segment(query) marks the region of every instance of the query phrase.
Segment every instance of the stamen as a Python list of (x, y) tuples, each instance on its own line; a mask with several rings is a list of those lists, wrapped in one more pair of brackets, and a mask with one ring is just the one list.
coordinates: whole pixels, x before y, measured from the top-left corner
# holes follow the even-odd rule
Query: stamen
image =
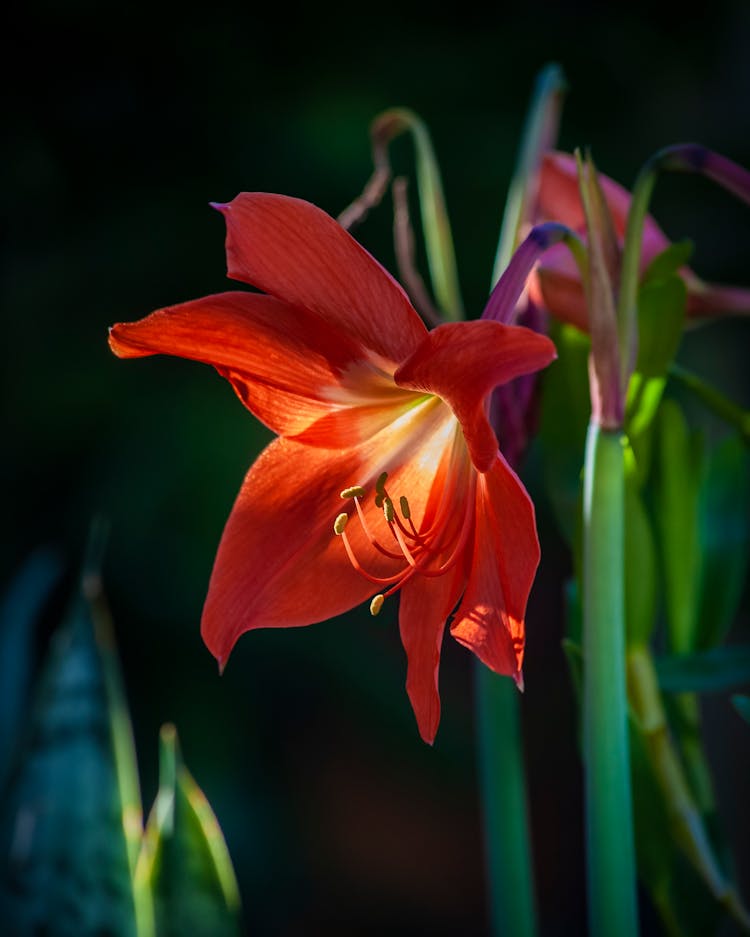
[(385, 496), (385, 483), (388, 477), (388, 473), (384, 471), (378, 478), (375, 484), (375, 490), (378, 495)]
[(395, 513), (394, 506), (392, 501), (389, 497), (385, 497), (383, 504), (383, 511), (386, 522), (390, 524), (394, 521)]
[(392, 541), (388, 550), (374, 535), (376, 521), (367, 517), (363, 505), (366, 494), (365, 488), (358, 485), (347, 487), (340, 493), (342, 499), (352, 499), (354, 504), (365, 540), (380, 556), (395, 562), (396, 572), (378, 576), (374, 570), (367, 570), (359, 560), (345, 531), (349, 518), (347, 513), (338, 514), (334, 524), (334, 532), (342, 538), (348, 558), (356, 572), (372, 583), (385, 590), (371, 598), (370, 611), (373, 617), (380, 612), (386, 598), (396, 593), (408, 582), (418, 576), (440, 577), (462, 560), (473, 528), (474, 514), (472, 509), (473, 493), (461, 490), (462, 477), (449, 473), (449, 484), (441, 488), (439, 500), (431, 505), (420, 523), (415, 525), (409, 500), (404, 494), (398, 498), (398, 512), (386, 486), (388, 473), (382, 472), (375, 482), (374, 505), (381, 510)]
[(341, 491), (340, 496), (343, 499), (360, 498), (365, 496), (365, 489), (361, 486), (351, 486)]

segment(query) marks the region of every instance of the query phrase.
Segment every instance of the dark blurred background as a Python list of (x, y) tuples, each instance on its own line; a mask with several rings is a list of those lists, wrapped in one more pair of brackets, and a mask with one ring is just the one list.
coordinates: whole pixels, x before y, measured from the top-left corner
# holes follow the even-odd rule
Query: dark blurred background
[[(465, 4), (451, 14), (378, 4), (292, 7), (213, 2), (197, 9), (174, 3), (99, 4), (71, 1), (17, 5), (0, 41), (3, 111), (2, 421), (0, 581), (7, 582), (37, 544), (54, 545), (75, 568), (95, 512), (111, 519), (111, 535), (105, 571), (135, 728), (145, 805), (155, 796), (158, 726), (171, 719), (180, 730), (185, 758), (223, 825), (240, 883), (248, 931), (256, 934), (485, 933), (486, 921), (479, 808), (476, 796), (471, 659), (447, 639), (441, 674), (443, 720), (434, 750), (420, 742), (403, 687), (405, 666), (392, 607), (376, 620), (361, 612), (304, 630), (255, 633), (242, 638), (222, 679), (199, 637), (199, 616), (216, 546), (243, 474), (268, 437), (211, 369), (177, 360), (117, 361), (106, 348), (107, 326), (159, 307), (225, 289), (222, 220), (207, 204), (248, 189), (304, 196), (335, 215), (357, 195), (371, 170), (367, 125), (386, 106), (410, 105), (428, 122), (441, 163), (466, 304), (476, 316), (486, 296), (502, 208), (534, 75), (550, 59), (562, 63), (571, 84), (560, 135), (563, 148), (589, 144), (601, 169), (628, 185), (651, 152), (666, 144), (694, 139), (750, 166), (750, 6), (717, 0), (696, 20), (658, 4), (543, 3), (492, 7), (480, 14)], [(580, 788), (574, 702), (562, 651), (561, 589), (570, 565), (542, 500), (540, 518), (544, 557), (529, 609), (526, 690), (522, 702), (542, 925), (547, 935), (579, 934), (584, 926)], [(726, 196), (698, 180), (679, 178), (658, 184), (654, 209), (670, 236), (696, 239), (695, 269), (707, 278), (750, 283), (750, 216)], [(733, 322), (687, 337), (683, 357), (747, 404), (748, 322)], [(707, 713), (723, 809), (738, 838), (750, 839), (740, 780), (725, 768), (729, 754), (748, 753), (750, 737), (725, 699), (714, 699)], [(392, 270), (389, 201), (356, 234)], [(407, 143), (394, 150), (398, 170), (411, 168)], [(750, 868), (738, 869), (747, 893)]]

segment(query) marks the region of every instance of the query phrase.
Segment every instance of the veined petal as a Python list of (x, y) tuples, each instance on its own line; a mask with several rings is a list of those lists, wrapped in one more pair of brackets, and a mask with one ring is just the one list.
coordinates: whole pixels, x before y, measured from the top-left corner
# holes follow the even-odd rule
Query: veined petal
[[(449, 409), (439, 401), (428, 399), (360, 446), (338, 450), (317, 449), (283, 437), (271, 443), (249, 470), (228, 520), (218, 549), (203, 614), (202, 634), (209, 649), (223, 665), (240, 634), (259, 627), (297, 627), (325, 620), (352, 608), (380, 589), (353, 569), (340, 538), (333, 533), (334, 519), (350, 502), (341, 501), (340, 491), (354, 484), (371, 490), (380, 472), (389, 471), (395, 497), (406, 493), (417, 517), (425, 511), (435, 468), (456, 425)], [(373, 577), (389, 577), (405, 565), (376, 551), (355, 516), (345, 530), (353, 550)], [(363, 509), (369, 531), (387, 543), (382, 510), (368, 497)]]
[(394, 379), (399, 386), (438, 395), (449, 403), (462, 427), (473, 462), (479, 472), (487, 471), (493, 464), (497, 451), (497, 441), (487, 416), (485, 400), (492, 389), (517, 377), (544, 367), (556, 357), (554, 345), (547, 337), (522, 327), (505, 325), (488, 320), (441, 324), (429, 333), (412, 356), (395, 372)]
[(227, 292), (159, 310), (139, 321), (114, 325), (110, 332), (110, 347), (121, 357), (141, 357), (162, 352), (214, 365), (229, 381), (247, 408), (277, 434), (303, 437), (308, 444), (346, 449), (378, 431), (397, 416), (400, 408), (408, 407), (413, 395), (395, 387), (390, 376), (382, 371), (367, 349), (314, 314), (265, 295), (246, 292)]
[[(400, 634), (408, 663), (406, 688), (417, 722), (421, 737), (429, 744), (433, 743), (440, 721), (440, 701), (438, 685), (438, 674), (442, 640), (446, 619), (457, 603), (466, 579), (466, 566), (469, 550), (465, 549), (458, 561), (441, 577), (415, 577), (404, 585), (401, 594), (399, 613)], [(451, 507), (450, 512), (457, 517), (474, 510), (474, 473), (463, 441), (456, 430), (451, 445), (446, 445), (433, 481), (425, 513), (428, 523), (445, 510), (446, 498)], [(444, 552), (435, 558), (433, 565), (439, 566), (446, 561), (454, 545), (448, 544)]]
[(400, 637), (407, 656), (408, 665), (406, 687), (422, 739), (429, 744), (433, 744), (439, 724), (441, 707), (438, 685), (438, 676), (442, 641), (446, 620), (458, 600), (464, 579), (463, 565), (459, 564), (440, 578), (416, 577), (404, 585), (401, 594), (399, 613)]
[(281, 438), (271, 443), (248, 471), (229, 518), (218, 549), (202, 617), (201, 632), (206, 645), (223, 667), (240, 634), (259, 627), (298, 627), (331, 618), (364, 601), (375, 589), (354, 571), (333, 528), (342, 489), (348, 485), (362, 463), (356, 450), (335, 453), (309, 447)]
[(540, 557), (533, 504), (522, 484), (500, 454), (489, 471), (477, 477), (474, 552), (468, 584), (462, 601), (451, 627), (451, 635), (475, 653), (493, 671), (512, 676), (517, 682), (521, 681), (525, 634), (524, 623), (526, 605)]
[(319, 208), (303, 200), (267, 193), (241, 193), (230, 204), (217, 206), (225, 216), (227, 227), (226, 245), (229, 276), (251, 284), (289, 303), (312, 311), (343, 332), (348, 332), (369, 348), (395, 363), (410, 355), (427, 330), (402, 289), (384, 268), (333, 219)]

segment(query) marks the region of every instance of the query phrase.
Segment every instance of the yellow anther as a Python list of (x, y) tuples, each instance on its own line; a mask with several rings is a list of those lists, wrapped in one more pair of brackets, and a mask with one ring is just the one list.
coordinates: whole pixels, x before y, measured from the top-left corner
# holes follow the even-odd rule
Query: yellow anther
[(377, 616), (382, 608), (385, 598), (383, 594), (376, 594), (372, 599), (370, 605), (370, 612), (372, 616)]
[(352, 486), (341, 491), (340, 496), (342, 499), (361, 498), (365, 496), (365, 489), (361, 486)]
[(409, 520), (411, 516), (410, 507), (406, 496), (400, 496), (400, 506), (402, 515), (405, 520)]
[(389, 524), (394, 521), (395, 513), (393, 502), (390, 498), (386, 497), (383, 502), (383, 511), (385, 519)]
[(345, 528), (349, 518), (349, 515), (345, 513), (340, 513), (336, 518), (334, 524), (334, 533), (337, 535), (341, 535)]
[(385, 495), (385, 483), (388, 476), (388, 472), (383, 472), (378, 478), (375, 484), (375, 489), (377, 494), (381, 495)]

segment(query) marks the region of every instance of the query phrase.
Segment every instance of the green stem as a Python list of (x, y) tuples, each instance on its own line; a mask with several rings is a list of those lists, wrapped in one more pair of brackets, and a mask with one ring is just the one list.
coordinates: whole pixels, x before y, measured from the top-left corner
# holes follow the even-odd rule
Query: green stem
[(636, 881), (630, 776), (625, 660), (624, 560), (624, 446), (620, 431), (606, 431), (591, 422), (586, 443), (584, 490), (583, 572), (584, 662), (583, 727), (590, 937), (634, 937), (637, 933)]
[(480, 786), (483, 802), (492, 932), (497, 937), (533, 937), (536, 933), (536, 919), (531, 868), (532, 864), (527, 825), (528, 812), (523, 763), (522, 743), (519, 722), (518, 691), (511, 680), (497, 675), (477, 660), (476, 665), (476, 698), (478, 727)]
[(527, 116), (515, 171), (508, 191), (492, 277), (492, 286), (495, 285), (506, 268), (519, 242), (522, 225), (532, 220), (530, 216), (538, 185), (537, 175), (545, 152), (555, 146), (562, 102), (566, 84), (562, 69), (554, 63), (546, 66), (538, 76)]

